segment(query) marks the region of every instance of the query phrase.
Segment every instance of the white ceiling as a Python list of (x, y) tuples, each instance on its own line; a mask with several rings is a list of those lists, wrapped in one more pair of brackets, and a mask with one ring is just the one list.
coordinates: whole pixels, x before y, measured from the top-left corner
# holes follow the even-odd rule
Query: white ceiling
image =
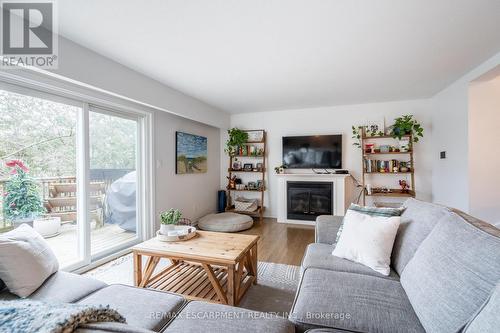
[(150, 0), (146, 1), (128, 0), (59, 0), (60, 34), (99, 53), (172, 87), (228, 112), (234, 113), (360, 103), (430, 97), (475, 66), (500, 51), (500, 0), (282, 0)]

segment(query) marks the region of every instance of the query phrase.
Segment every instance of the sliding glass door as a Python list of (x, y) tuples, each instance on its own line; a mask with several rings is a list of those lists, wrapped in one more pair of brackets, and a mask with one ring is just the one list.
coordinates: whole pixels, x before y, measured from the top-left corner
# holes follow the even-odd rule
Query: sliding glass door
[(143, 219), (145, 193), (143, 189), (145, 169), (144, 164), (145, 141), (144, 137), (145, 115), (137, 113), (95, 106), (90, 103), (45, 93), (10, 84), (0, 82), (0, 233), (9, 232), (24, 223), (32, 227), (44, 237), (53, 250), (63, 268), (76, 269), (133, 245), (142, 239), (144, 226)]
[(107, 110), (91, 106), (89, 117), (89, 126), (90, 170), (89, 174), (90, 184), (90, 202), (89, 213), (92, 225), (91, 240), (91, 254), (96, 255), (112, 252), (137, 239), (140, 226), (138, 213), (138, 190), (139, 176), (137, 168), (139, 149), (138, 135), (140, 130), (139, 121), (137, 117), (114, 113)]

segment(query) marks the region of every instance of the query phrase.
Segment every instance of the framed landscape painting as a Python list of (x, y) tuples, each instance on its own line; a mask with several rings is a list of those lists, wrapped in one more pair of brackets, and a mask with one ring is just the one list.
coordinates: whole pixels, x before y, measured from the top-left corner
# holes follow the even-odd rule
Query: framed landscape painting
[(176, 174), (182, 174), (205, 173), (207, 172), (207, 138), (202, 136), (195, 135), (182, 132), (176, 132)]

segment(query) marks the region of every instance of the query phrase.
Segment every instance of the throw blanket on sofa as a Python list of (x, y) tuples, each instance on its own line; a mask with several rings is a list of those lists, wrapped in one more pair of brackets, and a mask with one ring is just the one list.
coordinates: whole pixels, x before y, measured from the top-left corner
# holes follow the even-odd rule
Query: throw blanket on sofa
[(124, 323), (125, 319), (115, 310), (109, 308), (109, 306), (97, 306), (73, 304), (61, 303), (50, 303), (38, 301), (24, 300), (16, 300), (14, 301), (0, 301), (0, 333), (14, 332), (19, 333), (68, 333), (72, 332), (80, 325), (96, 322), (117, 322)]

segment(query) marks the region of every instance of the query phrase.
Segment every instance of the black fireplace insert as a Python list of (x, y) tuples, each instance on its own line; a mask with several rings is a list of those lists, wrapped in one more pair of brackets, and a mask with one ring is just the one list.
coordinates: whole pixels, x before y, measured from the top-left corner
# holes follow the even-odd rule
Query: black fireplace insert
[(298, 181), (296, 182), (287, 182), (287, 218), (289, 219), (314, 221), (318, 215), (332, 215), (333, 211), (333, 182), (312, 182)]

